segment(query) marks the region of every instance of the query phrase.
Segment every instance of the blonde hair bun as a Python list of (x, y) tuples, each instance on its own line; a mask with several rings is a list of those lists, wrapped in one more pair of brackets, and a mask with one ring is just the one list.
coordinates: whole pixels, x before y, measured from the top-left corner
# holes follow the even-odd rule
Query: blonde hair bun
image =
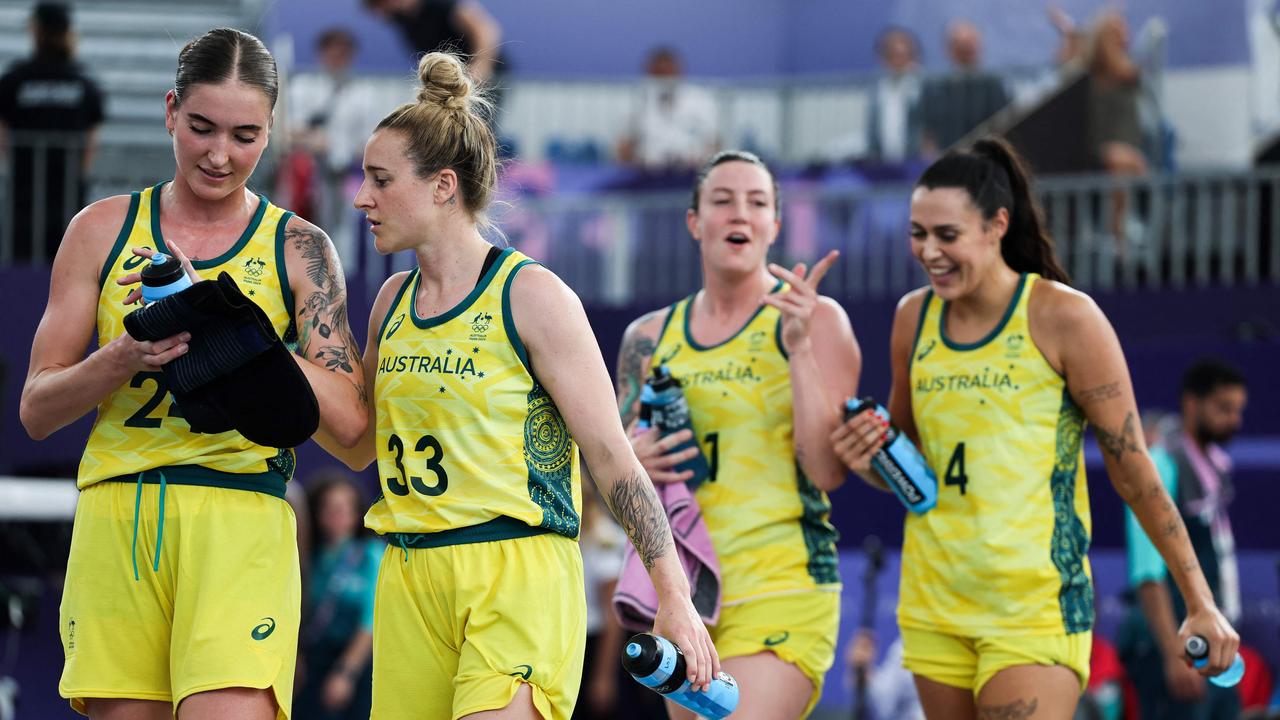
[(418, 75), (421, 86), (416, 100), (421, 104), (434, 105), (452, 109), (466, 109), (473, 90), (473, 85), (462, 63), (456, 55), (443, 52), (433, 52), (423, 56), (418, 65)]

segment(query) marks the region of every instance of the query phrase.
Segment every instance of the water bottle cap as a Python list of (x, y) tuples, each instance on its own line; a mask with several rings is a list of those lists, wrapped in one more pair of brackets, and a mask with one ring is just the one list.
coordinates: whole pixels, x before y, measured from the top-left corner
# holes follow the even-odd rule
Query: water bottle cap
[(639, 657), (642, 651), (641, 647), (636, 643), (633, 642), (628, 644), (625, 650), (626, 656), (633, 659)]
[(1208, 655), (1209, 648), (1206, 640), (1198, 635), (1193, 635), (1186, 640), (1185, 649), (1188, 655), (1194, 659), (1205, 657)]
[(163, 264), (169, 260), (169, 256), (163, 253), (155, 252), (152, 257), (151, 261), (153, 265), (158, 265)]

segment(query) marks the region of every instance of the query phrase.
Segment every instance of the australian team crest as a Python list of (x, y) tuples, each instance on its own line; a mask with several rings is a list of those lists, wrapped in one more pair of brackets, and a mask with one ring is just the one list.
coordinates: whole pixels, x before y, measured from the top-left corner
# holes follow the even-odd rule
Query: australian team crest
[[(266, 261), (258, 257), (251, 257), (246, 259), (242, 266), (243, 274), (243, 280), (246, 285), (259, 286), (263, 283), (262, 277), (266, 273), (267, 267)], [(248, 294), (254, 294), (251, 289)]]
[(1026, 340), (1025, 336), (1020, 333), (1014, 333), (1007, 336), (1006, 341), (1006, 358), (1015, 358), (1020, 355)]
[(490, 329), (493, 318), (491, 314), (486, 312), (481, 311), (476, 313), (471, 322), (471, 328), (473, 333), (471, 337), (472, 340), (482, 340), (487, 339), (487, 334)]

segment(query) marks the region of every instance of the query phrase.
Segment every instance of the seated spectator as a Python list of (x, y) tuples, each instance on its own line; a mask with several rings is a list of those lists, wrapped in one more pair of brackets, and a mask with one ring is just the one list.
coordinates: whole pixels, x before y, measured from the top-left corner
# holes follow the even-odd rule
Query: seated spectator
[(646, 79), (642, 87), (627, 131), (617, 148), (618, 159), (624, 163), (637, 165), (648, 170), (693, 170), (718, 148), (717, 110), (714, 99), (708, 91), (691, 85), (684, 81), (680, 57), (673, 48), (659, 47), (652, 51), (646, 63)]
[[(1102, 169), (1109, 174), (1121, 177), (1139, 177), (1148, 174), (1147, 161), (1141, 149), (1143, 140), (1139, 116), (1139, 100), (1141, 73), (1129, 53), (1129, 31), (1124, 15), (1109, 9), (1096, 21), (1089, 40), (1085, 59), (1090, 81), (1088, 117), (1089, 143)], [(1120, 256), (1126, 255), (1128, 216), (1128, 190), (1119, 187), (1113, 193), (1112, 228)]]
[(330, 28), (319, 35), (316, 44), (319, 72), (299, 74), (291, 79), (288, 88), (287, 136), (290, 148), (282, 163), (276, 196), (286, 199), (295, 212), (323, 227), (330, 235), (344, 263), (353, 263), (354, 223), (351, 200), (344, 187), (348, 176), (359, 168), (366, 140), (387, 108), (375, 98), (369, 85), (351, 75), (351, 67), (358, 48), (355, 37), (344, 28)]
[(941, 152), (952, 146), (1009, 103), (1009, 96), (1003, 83), (999, 77), (980, 68), (982, 45), (981, 33), (973, 23), (963, 20), (950, 23), (947, 32), (947, 46), (953, 69), (950, 74), (927, 80), (922, 92), (924, 147), (927, 153)]
[(867, 158), (884, 162), (896, 162), (920, 156), (921, 134), (920, 99), (921, 89), (918, 60), (918, 44), (914, 36), (906, 28), (891, 27), (882, 32), (877, 44), (877, 53), (885, 71), (878, 80), (868, 104), (867, 129)]

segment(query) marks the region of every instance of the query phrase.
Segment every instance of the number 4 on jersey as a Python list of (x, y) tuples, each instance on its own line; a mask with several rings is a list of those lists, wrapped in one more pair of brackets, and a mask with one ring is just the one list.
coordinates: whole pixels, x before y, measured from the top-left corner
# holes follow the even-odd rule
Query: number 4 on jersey
[(968, 479), (965, 469), (965, 444), (961, 442), (956, 445), (948, 464), (945, 475), (945, 486), (958, 485), (962, 495), (966, 494)]

